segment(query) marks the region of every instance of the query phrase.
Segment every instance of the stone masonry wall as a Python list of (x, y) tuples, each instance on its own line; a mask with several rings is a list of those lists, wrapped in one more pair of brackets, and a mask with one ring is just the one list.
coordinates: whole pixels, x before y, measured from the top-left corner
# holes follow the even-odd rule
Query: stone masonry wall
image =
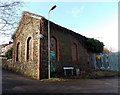
[[(39, 59), (40, 61), (38, 54), (39, 56), (38, 52), (39, 54), (39, 45), (40, 41), (39, 36), (39, 31), (38, 31), (40, 28), (40, 19), (36, 19), (32, 17), (27, 15), (23, 15), (22, 20), (21, 18), (20, 24), (14, 36), (13, 52), (13, 70), (14, 70), (21, 73), (34, 78), (39, 79)], [(31, 58), (32, 56), (31, 60), (26, 60), (26, 55), (27, 41), (28, 37), (31, 37), (32, 39), (32, 53)], [(16, 53), (17, 43), (20, 42), (20, 54), (21, 56), (19, 57), (19, 61), (16, 62)]]

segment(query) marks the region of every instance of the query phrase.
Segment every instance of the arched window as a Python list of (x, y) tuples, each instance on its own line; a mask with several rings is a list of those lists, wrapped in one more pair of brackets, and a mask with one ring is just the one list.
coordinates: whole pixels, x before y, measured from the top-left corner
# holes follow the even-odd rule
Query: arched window
[(30, 36), (27, 40), (27, 48), (26, 59), (29, 60), (31, 59), (31, 56), (32, 52), (31, 54), (32, 50), (32, 41)]
[(74, 43), (72, 46), (72, 60), (74, 61), (78, 61), (78, 53), (77, 44)]
[(20, 61), (20, 42), (17, 43), (16, 54), (16, 61)]
[(53, 55), (56, 60), (57, 58), (57, 41), (55, 37), (51, 37), (51, 43), (50, 47), (51, 45), (50, 51), (51, 49), (51, 55)]

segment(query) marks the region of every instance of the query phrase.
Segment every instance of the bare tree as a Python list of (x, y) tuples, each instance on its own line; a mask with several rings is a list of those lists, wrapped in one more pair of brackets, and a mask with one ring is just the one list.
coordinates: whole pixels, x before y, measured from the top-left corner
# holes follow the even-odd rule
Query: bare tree
[(18, 18), (19, 18), (18, 12), (22, 6), (23, 4), (23, 2), (16, 0), (1, 0), (0, 3), (0, 34), (3, 35), (11, 35), (7, 32), (9, 31), (9, 32), (16, 28), (18, 22)]
[(110, 53), (111, 52), (108, 48), (104, 48), (103, 53)]

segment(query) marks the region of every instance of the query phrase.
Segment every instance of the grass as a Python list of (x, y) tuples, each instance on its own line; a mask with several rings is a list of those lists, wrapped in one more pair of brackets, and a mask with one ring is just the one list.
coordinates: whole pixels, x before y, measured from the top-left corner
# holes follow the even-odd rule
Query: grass
[(39, 81), (67, 81), (67, 79), (57, 78), (52, 78), (48, 79), (42, 79)]
[(98, 71), (94, 71), (87, 73), (81, 74), (81, 75), (77, 77), (75, 76), (71, 76), (68, 78), (69, 77), (60, 78), (56, 78), (44, 79), (39, 80), (41, 81), (46, 81), (50, 82), (63, 81), (68, 81), (72, 79), (72, 80), (75, 79), (95, 79), (107, 77), (111, 77), (120, 75), (120, 72), (116, 71), (110, 71), (104, 70), (100, 70)]

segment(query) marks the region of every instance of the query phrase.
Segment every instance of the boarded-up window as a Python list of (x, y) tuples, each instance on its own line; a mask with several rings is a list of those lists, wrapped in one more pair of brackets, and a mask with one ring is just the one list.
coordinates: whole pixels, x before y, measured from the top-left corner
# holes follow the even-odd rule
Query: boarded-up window
[(20, 42), (17, 43), (16, 54), (16, 61), (20, 61)]
[(30, 36), (27, 40), (27, 55), (26, 53), (27, 57), (26, 55), (27, 60), (30, 60), (31, 58), (31, 56), (32, 52), (31, 54), (32, 50), (32, 41)]
[(77, 45), (74, 43), (72, 46), (72, 60), (74, 61), (78, 61), (78, 56)]

